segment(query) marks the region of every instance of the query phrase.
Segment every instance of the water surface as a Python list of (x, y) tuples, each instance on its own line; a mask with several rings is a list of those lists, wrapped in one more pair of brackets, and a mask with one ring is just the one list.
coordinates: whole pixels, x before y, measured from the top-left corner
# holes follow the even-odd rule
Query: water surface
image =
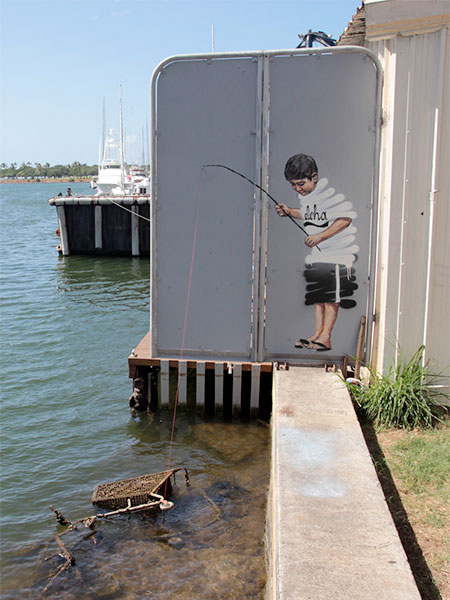
[[(172, 417), (165, 411), (155, 417), (130, 411), (127, 400), (131, 392), (126, 357), (148, 331), (149, 313), (149, 259), (81, 256), (60, 257), (56, 250), (56, 212), (46, 201), (68, 185), (52, 184), (1, 184), (0, 240), (2, 355), (1, 466), (2, 488), (2, 598), (38, 598), (61, 563), (53, 537), (60, 529), (48, 507), (53, 503), (71, 521), (94, 513), (90, 500), (94, 487), (100, 483), (163, 470), (167, 467)], [(122, 517), (96, 525), (96, 534), (85, 540), (87, 529), (65, 535), (63, 539), (76, 558), (76, 566), (54, 580), (45, 593), (45, 598), (262, 598), (264, 579), (263, 533), (268, 476), (268, 429), (259, 423), (207, 421), (197, 415), (179, 412), (176, 422), (171, 466), (186, 466), (190, 470), (192, 487), (186, 488), (180, 475), (175, 492), (175, 508), (154, 518)], [(89, 192), (87, 184), (70, 184), (75, 194)]]

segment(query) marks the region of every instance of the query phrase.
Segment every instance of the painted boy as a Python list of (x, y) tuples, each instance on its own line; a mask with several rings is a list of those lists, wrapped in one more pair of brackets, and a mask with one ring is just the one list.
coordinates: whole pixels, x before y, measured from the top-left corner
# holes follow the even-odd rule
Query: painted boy
[(353, 267), (359, 248), (354, 242), (356, 229), (352, 221), (357, 215), (350, 202), (345, 200), (344, 194), (335, 194), (335, 189), (328, 187), (328, 180), (324, 178), (319, 180), (317, 165), (313, 157), (303, 154), (298, 154), (289, 158), (285, 166), (284, 176), (297, 194), (300, 201), (298, 208), (282, 204), (275, 207), (276, 212), (282, 217), (289, 215), (294, 218), (303, 220), (303, 227), (307, 234), (304, 242), (311, 251), (305, 258), (305, 267), (304, 276), (307, 282), (305, 304), (315, 306), (315, 328), (313, 334), (308, 337), (300, 338), (295, 347), (318, 351), (331, 351), (331, 334), (337, 318), (339, 307), (352, 309), (357, 303), (350, 298), (357, 287)]

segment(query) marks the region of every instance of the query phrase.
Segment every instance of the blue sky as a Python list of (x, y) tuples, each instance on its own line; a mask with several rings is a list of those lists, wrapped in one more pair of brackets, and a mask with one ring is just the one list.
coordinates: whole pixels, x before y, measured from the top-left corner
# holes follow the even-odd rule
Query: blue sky
[(215, 51), (220, 52), (294, 48), (298, 43), (298, 34), (320, 30), (338, 38), (358, 8), (358, 0), (109, 0), (0, 0), (0, 56), (1, 60), (0, 131), (0, 162), (67, 164), (77, 160), (93, 164), (97, 162), (99, 139), (102, 128), (103, 96), (106, 100), (106, 126), (118, 129), (119, 116), (119, 87), (121, 81), (123, 89), (124, 122), (128, 135), (139, 135), (149, 118), (149, 82), (155, 67), (164, 59), (171, 55), (211, 52), (211, 28), (214, 24)]

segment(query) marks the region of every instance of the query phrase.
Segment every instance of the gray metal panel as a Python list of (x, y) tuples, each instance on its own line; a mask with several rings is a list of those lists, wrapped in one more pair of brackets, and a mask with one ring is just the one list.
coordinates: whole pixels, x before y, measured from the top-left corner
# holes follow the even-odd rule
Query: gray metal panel
[[(314, 155), (319, 165), (319, 174), (350, 200), (357, 211), (358, 244), (356, 308), (340, 312), (333, 334), (333, 355), (354, 354), (360, 317), (371, 313), (372, 294), (368, 280), (374, 269), (370, 259), (374, 249), (373, 201), (376, 189), (380, 73), (375, 57), (363, 48), (328, 49), (183, 56), (167, 59), (155, 72), (152, 82), (152, 131), (151, 350), (152, 356), (187, 355), (199, 358), (245, 357), (260, 361), (271, 357), (308, 359), (321, 358), (317, 353), (299, 352), (292, 347), (297, 338), (312, 334), (315, 307), (303, 305), (305, 287), (303, 277), (305, 250), (303, 234), (288, 221), (277, 217), (264, 195), (242, 179), (220, 169), (202, 169), (202, 164), (219, 163), (235, 169), (267, 188), (281, 201), (295, 207), (296, 199), (283, 176), (284, 163), (291, 154), (302, 152)], [(267, 242), (267, 288), (265, 276)]]
[[(299, 207), (299, 200), (284, 177), (284, 167), (287, 159), (293, 154), (304, 153), (313, 156), (318, 164), (319, 177), (327, 177), (330, 185), (349, 199), (358, 215), (354, 222), (359, 250), (355, 264), (358, 288), (352, 298), (357, 302), (356, 307), (346, 310), (340, 309), (332, 337), (333, 355), (355, 354), (360, 317), (367, 313), (369, 302), (369, 262), (372, 235), (371, 212), (376, 168), (375, 151), (377, 142), (378, 88), (379, 78), (376, 62), (364, 51), (346, 53), (312, 54), (270, 57), (270, 151), (268, 159), (268, 179), (271, 195), (291, 207)], [(269, 205), (265, 337), (265, 356), (316, 358), (320, 355), (314, 352), (294, 349), (294, 343), (301, 337), (306, 338), (314, 332), (314, 305), (305, 306), (306, 283), (303, 276), (305, 256), (310, 252), (304, 244), (305, 235), (287, 219), (278, 217)]]
[[(257, 151), (257, 61), (250, 57), (230, 60), (175, 60), (162, 67), (157, 82), (157, 116), (154, 157), (157, 179), (154, 184), (155, 199), (152, 248), (153, 302), (157, 302), (153, 314), (153, 337), (152, 352), (160, 356), (178, 354), (181, 350), (192, 356), (229, 354), (239, 356), (250, 356), (253, 245), (254, 189), (247, 183), (223, 170), (201, 168), (206, 163), (222, 163), (236, 168), (255, 178), (255, 158)], [(190, 289), (189, 308), (183, 349), (183, 334), (192, 256), (192, 283)]]

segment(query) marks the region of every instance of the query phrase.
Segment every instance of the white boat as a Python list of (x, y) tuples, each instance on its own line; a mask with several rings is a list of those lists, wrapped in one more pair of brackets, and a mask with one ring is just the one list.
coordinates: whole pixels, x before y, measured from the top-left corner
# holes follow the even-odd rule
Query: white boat
[(125, 165), (123, 160), (122, 141), (119, 141), (113, 129), (110, 129), (107, 135), (104, 146), (104, 151), (101, 163), (99, 166), (98, 175), (95, 183), (97, 191), (97, 195), (124, 195), (125, 191), (126, 173)]
[(104, 145), (103, 155), (99, 164), (98, 175), (91, 182), (91, 187), (97, 190), (96, 195), (106, 196), (107, 195), (115, 196), (146, 195), (150, 194), (150, 180), (144, 167), (137, 165), (126, 166), (122, 130), (122, 111), (120, 117), (120, 126), (121, 130), (120, 139), (118, 139), (113, 129), (110, 129), (104, 141)]
[(128, 166), (125, 184), (124, 186), (127, 193), (131, 193), (133, 195), (150, 195), (150, 179), (146, 172), (144, 167), (133, 165), (129, 167)]
[[(105, 196), (106, 195), (120, 196), (139, 195), (150, 195), (150, 179), (144, 167), (137, 165), (126, 165), (122, 166), (119, 161), (115, 160), (111, 157), (106, 157), (101, 161), (98, 175), (92, 178), (90, 182), (90, 187), (95, 190), (97, 195)], [(116, 145), (116, 141), (114, 131), (110, 130), (105, 146), (105, 152), (108, 147), (112, 148)], [(109, 149), (108, 154), (112, 154)]]

